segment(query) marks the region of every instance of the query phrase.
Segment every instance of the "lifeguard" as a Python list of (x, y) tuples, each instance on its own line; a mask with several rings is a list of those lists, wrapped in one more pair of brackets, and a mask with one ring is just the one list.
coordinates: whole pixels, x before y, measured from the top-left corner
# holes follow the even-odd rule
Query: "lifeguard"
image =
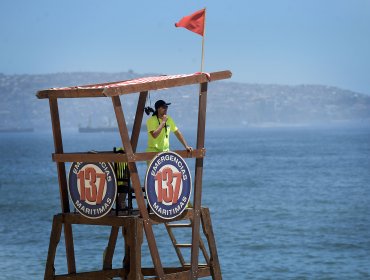
[(171, 103), (167, 103), (163, 100), (158, 100), (155, 104), (155, 110), (150, 118), (147, 120), (148, 144), (146, 151), (149, 152), (158, 152), (169, 151), (170, 147), (169, 137), (172, 130), (185, 149), (190, 152), (193, 150), (187, 143), (185, 139), (180, 131), (171, 117), (167, 115), (167, 111), (168, 107)]

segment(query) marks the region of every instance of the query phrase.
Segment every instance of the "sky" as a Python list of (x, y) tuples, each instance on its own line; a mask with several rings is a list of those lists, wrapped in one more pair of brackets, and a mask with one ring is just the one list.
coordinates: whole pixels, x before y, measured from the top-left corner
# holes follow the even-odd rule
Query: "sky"
[(370, 95), (370, 0), (216, 0), (137, 0), (133, 1), (115, 0), (0, 0), (0, 74), (38, 74), (68, 72), (124, 72), (129, 70), (142, 74), (149, 73), (172, 74), (200, 72), (202, 37), (183, 28), (175, 28), (173, 24), (183, 17), (203, 8), (207, 7), (204, 64), (203, 71), (210, 72), (231, 69), (234, 82), (295, 85), (306, 84), (318, 84), (339, 87)]

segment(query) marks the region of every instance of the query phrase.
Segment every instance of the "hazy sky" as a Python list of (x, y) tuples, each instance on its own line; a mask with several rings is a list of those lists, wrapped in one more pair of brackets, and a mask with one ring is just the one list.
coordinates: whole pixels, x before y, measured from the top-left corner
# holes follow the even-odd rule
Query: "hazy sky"
[(207, 1), (197, 0), (137, 0), (133, 1), (117, 0), (0, 0), (0, 74), (30, 74), (81, 71), (116, 72), (131, 70), (140, 73), (158, 73), (171, 74), (196, 72), (200, 70), (201, 52), (201, 37), (182, 28), (175, 28), (174, 24), (182, 17), (207, 6), (207, 18), (205, 44), (205, 72), (229, 69), (233, 72), (233, 81), (253, 83), (308, 84), (325, 84), (370, 94), (370, 0), (211, 0)]

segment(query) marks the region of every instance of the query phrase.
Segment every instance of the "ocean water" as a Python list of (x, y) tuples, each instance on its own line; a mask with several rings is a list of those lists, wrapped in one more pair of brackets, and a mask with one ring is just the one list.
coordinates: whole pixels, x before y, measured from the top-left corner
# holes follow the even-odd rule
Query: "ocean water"
[[(202, 205), (210, 208), (223, 279), (370, 279), (370, 127), (344, 127), (322, 128), (254, 128), (239, 130), (209, 130), (206, 134), (206, 145), (207, 153), (204, 166)], [(60, 203), (55, 164), (51, 159), (53, 141), (50, 132), (38, 133), (2, 133), (0, 139), (0, 279), (43, 279), (53, 215), (60, 212)], [(109, 227), (77, 226), (73, 227), (77, 272), (100, 269), (102, 264), (102, 253), (109, 237)], [(87, 134), (68, 132), (62, 135), (66, 152), (94, 150), (111, 150), (113, 146), (120, 146), (119, 137), (115, 133)], [(170, 266), (179, 264), (164, 227), (155, 225), (154, 230), (163, 264)], [(55, 263), (56, 274), (67, 273), (63, 234)], [(112, 266), (119, 267), (123, 257), (123, 239), (119, 238)], [(144, 239), (142, 258), (143, 266), (152, 266), (147, 246)], [(188, 141), (195, 147), (195, 136), (191, 133), (185, 133)], [(138, 165), (140, 175), (145, 173), (145, 162)], [(145, 145), (145, 135), (139, 143), (139, 150), (143, 150)], [(180, 231), (179, 237), (186, 239), (191, 235)], [(194, 175), (194, 160), (187, 161)], [(173, 148), (180, 147), (176, 139), (172, 139)]]

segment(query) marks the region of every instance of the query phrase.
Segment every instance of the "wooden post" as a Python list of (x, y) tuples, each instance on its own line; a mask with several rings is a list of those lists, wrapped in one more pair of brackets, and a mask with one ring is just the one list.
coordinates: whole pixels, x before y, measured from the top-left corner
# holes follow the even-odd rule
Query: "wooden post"
[[(143, 219), (144, 228), (150, 251), (152, 259), (157, 275), (160, 279), (164, 279), (164, 272), (162, 264), (160, 258), (153, 231), (151, 222), (148, 214), (143, 195), (139, 177), (137, 171), (136, 162), (128, 162), (128, 166), (132, 183), (135, 193), (136, 199), (139, 209), (141, 216)], [(123, 146), (129, 160), (130, 159), (134, 159), (135, 157), (128, 135), (128, 131), (122, 108), (121, 102), (119, 96), (113, 96), (112, 100), (115, 113)]]
[(46, 280), (49, 279), (54, 279), (54, 273), (55, 275), (54, 267), (54, 263), (56, 252), (57, 247), (59, 243), (61, 234), (62, 227), (61, 216), (59, 215), (55, 215), (53, 219), (52, 230), (51, 230), (49, 246), (47, 259), (46, 263), (44, 279)]
[(136, 218), (130, 218), (128, 222), (128, 226), (123, 229), (123, 234), (125, 241), (126, 245), (126, 251), (128, 248), (128, 252), (125, 252), (126, 257), (130, 260), (127, 263), (129, 267), (124, 268), (129, 270), (127, 277), (128, 280), (143, 280), (144, 278), (141, 271), (141, 247), (143, 240), (143, 230), (142, 219)]
[(143, 91), (145, 92), (140, 92), (135, 118), (132, 132), (131, 137), (131, 143), (133, 151), (134, 152), (136, 152), (139, 136), (141, 128), (144, 111), (145, 104), (148, 93), (148, 91)]
[[(202, 195), (202, 186), (203, 164), (203, 158), (196, 158), (195, 174), (194, 193), (194, 198), (193, 207), (194, 211), (192, 233), (191, 263), (190, 278), (193, 279), (198, 279), (198, 269), (199, 249), (200, 227), (200, 211)], [(199, 102), (198, 120), (197, 139), (197, 149), (203, 149), (205, 141), (205, 133), (206, 115), (207, 91), (208, 83), (200, 83)]]
[(115, 226), (112, 226), (110, 235), (108, 245), (105, 252), (103, 263), (103, 270), (112, 269), (112, 261), (115, 249), (116, 243), (118, 237), (119, 227)]
[(213, 231), (211, 219), (209, 209), (207, 208), (202, 208), (201, 212), (201, 216), (203, 231), (207, 239), (208, 245), (209, 245), (210, 255), (210, 259), (209, 263), (213, 280), (222, 280), (222, 277), (220, 265), (218, 257), (217, 248), (215, 239)]
[[(148, 93), (147, 91), (140, 93), (137, 108), (133, 127), (131, 137), (131, 143), (133, 151), (135, 152), (137, 147), (140, 132), (145, 104)], [(109, 242), (104, 260), (104, 269), (113, 267), (112, 266), (112, 260), (116, 243), (118, 232), (118, 228), (116, 228), (112, 227)]]
[[(51, 116), (52, 128), (54, 141), (55, 153), (63, 154), (63, 147), (59, 115), (57, 99), (49, 96), (49, 101)], [(62, 212), (65, 213), (69, 213), (70, 211), (68, 193), (66, 175), (65, 167), (65, 163), (61, 162), (56, 162), (57, 168), (60, 196)], [(68, 271), (70, 273), (76, 273), (74, 250), (73, 239), (72, 226), (69, 224), (65, 224), (64, 229), (66, 252)]]

